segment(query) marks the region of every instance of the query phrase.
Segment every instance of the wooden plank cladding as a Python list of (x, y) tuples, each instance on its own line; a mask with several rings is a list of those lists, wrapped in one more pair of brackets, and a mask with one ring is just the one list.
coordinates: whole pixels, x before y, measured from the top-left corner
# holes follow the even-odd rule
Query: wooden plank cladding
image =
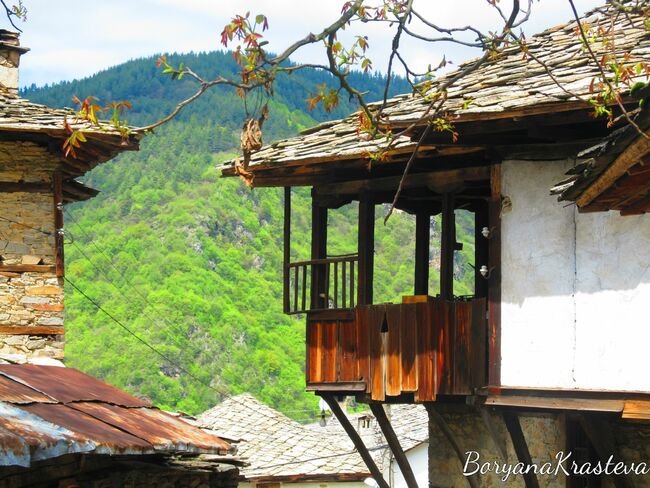
[(486, 384), (486, 299), (475, 299), (468, 301), (444, 301), (438, 298), (412, 303), (357, 306), (355, 314), (337, 316), (310, 314), (307, 329), (307, 347), (308, 361), (306, 375), (308, 389), (314, 391), (365, 392), (373, 401), (381, 401), (407, 394), (417, 402), (434, 401), (438, 395), (470, 395)]

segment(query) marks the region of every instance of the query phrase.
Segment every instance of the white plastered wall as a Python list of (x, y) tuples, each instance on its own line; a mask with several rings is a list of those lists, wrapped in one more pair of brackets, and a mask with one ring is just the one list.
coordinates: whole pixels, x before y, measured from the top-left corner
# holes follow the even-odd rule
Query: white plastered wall
[[(428, 443), (424, 442), (406, 451), (406, 455), (415, 477), (419, 488), (427, 488), (428, 484)], [(407, 488), (406, 482), (396, 461), (392, 457), (389, 466), (383, 474), (384, 479), (388, 481), (392, 488)]]
[(570, 165), (565, 161), (542, 162), (509, 161), (502, 163), (502, 194), (512, 200), (511, 210), (503, 212), (501, 223), (502, 257), (502, 384), (508, 386), (650, 391), (650, 377), (647, 373), (647, 345), (650, 339), (650, 216), (621, 217), (617, 212), (582, 214), (549, 195), (548, 189), (561, 178)]

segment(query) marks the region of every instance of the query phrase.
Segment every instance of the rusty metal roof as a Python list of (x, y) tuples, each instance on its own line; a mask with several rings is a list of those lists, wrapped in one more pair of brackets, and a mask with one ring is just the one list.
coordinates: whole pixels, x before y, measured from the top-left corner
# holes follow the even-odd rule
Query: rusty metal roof
[(218, 437), (154, 407), (148, 402), (137, 398), (72, 368), (34, 365), (0, 365), (0, 466), (18, 465), (28, 467), (34, 462), (67, 454), (81, 453), (127, 455), (160, 454), (226, 454), (232, 451), (231, 445)]
[[(151, 407), (151, 403), (137, 398), (125, 392), (72, 368), (63, 368), (51, 366), (45, 366), (30, 364), (13, 364), (11, 365), (0, 365), (0, 374), (14, 381), (46, 395), (61, 403), (66, 403), (74, 401), (99, 401), (127, 407)], [(1, 396), (0, 400), (12, 401)]]

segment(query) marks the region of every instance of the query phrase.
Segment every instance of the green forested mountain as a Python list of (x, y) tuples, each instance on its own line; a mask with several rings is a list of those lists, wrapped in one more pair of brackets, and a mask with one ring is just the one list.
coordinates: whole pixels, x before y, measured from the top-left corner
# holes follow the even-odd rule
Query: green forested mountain
[[(244, 113), (241, 100), (229, 90), (217, 89), (207, 93), (176, 120), (143, 139), (140, 152), (123, 155), (89, 173), (84, 182), (102, 191), (95, 199), (66, 208), (67, 276), (91, 297), (170, 360), (165, 360), (102, 314), (70, 286), (66, 290), (66, 363), (151, 400), (162, 407), (195, 413), (210, 407), (224, 395), (247, 391), (296, 419), (309, 419), (317, 412), (315, 396), (304, 393), (304, 319), (281, 314), (282, 192), (277, 189), (250, 189), (236, 179), (220, 179), (215, 165), (235, 154)], [(53, 106), (70, 105), (71, 96), (98, 95), (103, 101), (127, 99), (135, 105), (129, 121), (140, 125), (167, 113), (175, 103), (195, 90), (191, 82), (173, 82), (157, 72), (152, 58), (128, 62), (83, 80), (24, 90), (22, 96)], [(385, 225), (377, 223), (376, 293), (380, 301), (392, 300), (412, 290), (412, 258), (414, 219), (400, 212)], [(270, 101), (271, 116), (264, 129), (267, 143), (330, 117), (342, 116), (356, 108), (345, 99), (334, 114), (305, 110), (305, 98), (329, 77), (321, 73), (302, 71), (279, 81), (274, 99)], [(354, 251), (356, 210), (351, 204), (331, 216), (332, 253)], [(294, 255), (309, 258), (309, 202), (307, 190), (298, 190), (294, 202)], [(172, 63), (182, 60), (200, 73), (216, 74), (236, 70), (229, 53), (204, 53), (170, 56)], [(380, 77), (357, 75), (357, 83), (379, 99), (385, 81)], [(458, 279), (461, 290), (467, 290), (463, 268), (459, 263)], [(394, 91), (407, 91), (404, 80), (395, 80)], [(473, 251), (466, 245), (461, 261)]]

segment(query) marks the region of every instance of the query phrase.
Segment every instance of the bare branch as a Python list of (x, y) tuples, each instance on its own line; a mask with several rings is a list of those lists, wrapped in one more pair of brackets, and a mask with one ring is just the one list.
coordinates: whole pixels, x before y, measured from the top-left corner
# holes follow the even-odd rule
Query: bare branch
[(414, 38), (428, 42), (449, 42), (471, 47), (480, 48), (484, 45), (480, 42), (473, 42), (475, 43), (460, 40), (455, 38), (451, 36), (443, 37), (427, 37), (423, 35), (414, 32), (405, 27), (404, 30), (407, 34)]
[[(438, 100), (434, 100), (430, 103), (420, 121), (429, 118), (429, 123), (423, 133), (420, 137), (417, 144), (406, 165), (396, 192), (390, 207), (384, 219), (384, 225), (393, 212), (401, 194), (405, 180), (422, 143), (431, 131), (433, 118), (437, 116), (445, 100), (443, 96)], [(490, 52), (486, 51), (483, 56), (454, 75), (443, 82), (436, 88), (438, 93), (446, 93), (447, 89), (459, 80), (471, 73), (475, 71), (487, 61), (490, 57)], [(495, 41), (495, 45), (501, 44), (510, 33), (512, 26), (515, 22), (519, 13), (519, 0), (514, 0), (511, 13), (503, 29), (501, 34)], [(414, 122), (407, 130), (415, 127), (418, 122)], [(437, 102), (437, 107), (430, 116), (429, 114), (434, 108)]]
[(333, 34), (337, 32), (347, 24), (354, 16), (358, 11), (364, 0), (356, 0), (339, 19), (326, 28), (318, 35), (311, 34), (311, 33), (304, 38), (296, 42), (289, 47), (282, 53), (269, 61), (271, 65), (278, 65), (287, 60), (295, 52), (302, 47), (311, 44), (323, 41), (327, 39)]
[(22, 33), (22, 29), (21, 29), (14, 23), (13, 17), (20, 18), (24, 18), (26, 11), (22, 4), (22, 1), (20, 1), (17, 7), (10, 8), (6, 3), (5, 0), (0, 0), (0, 3), (5, 10), (6, 16), (12, 27), (16, 29), (17, 31)]

